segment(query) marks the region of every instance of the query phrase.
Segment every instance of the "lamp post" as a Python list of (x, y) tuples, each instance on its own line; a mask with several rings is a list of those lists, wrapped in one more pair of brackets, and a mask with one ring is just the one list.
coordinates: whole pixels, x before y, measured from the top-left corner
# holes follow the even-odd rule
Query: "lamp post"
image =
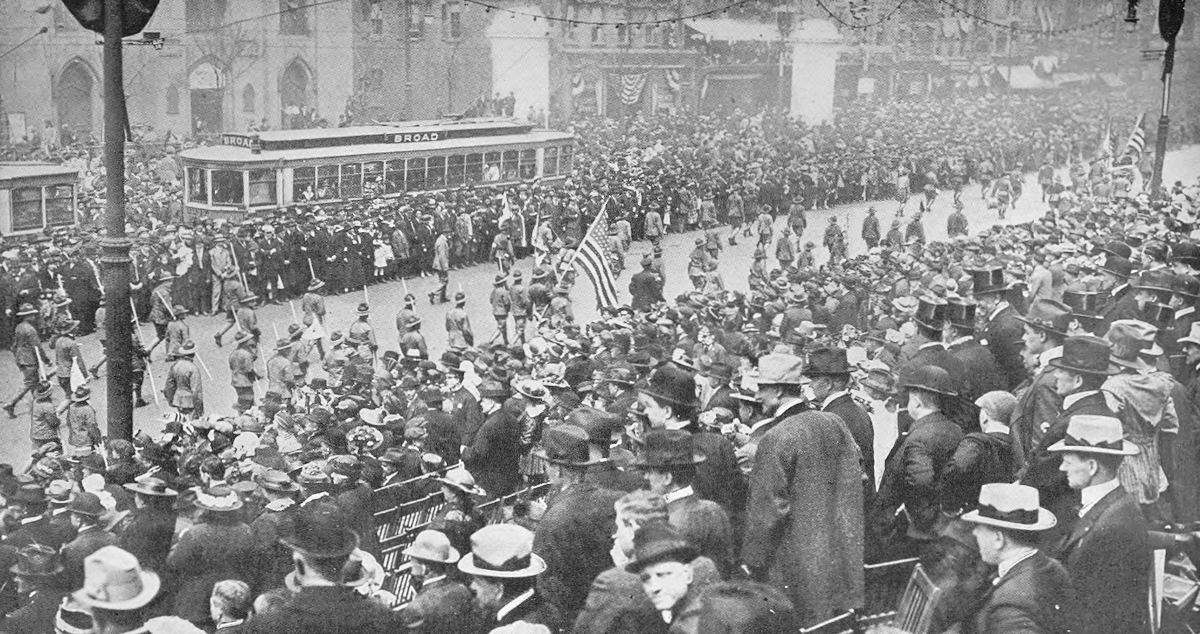
[(1161, 109), (1156, 140), (1150, 191), (1151, 196), (1156, 196), (1162, 187), (1162, 174), (1169, 133), (1169, 119), (1168, 115), (1177, 35), (1181, 28), (1184, 17), (1184, 7), (1186, 0), (1160, 0), (1158, 17), (1160, 33), (1167, 45), (1163, 63)]

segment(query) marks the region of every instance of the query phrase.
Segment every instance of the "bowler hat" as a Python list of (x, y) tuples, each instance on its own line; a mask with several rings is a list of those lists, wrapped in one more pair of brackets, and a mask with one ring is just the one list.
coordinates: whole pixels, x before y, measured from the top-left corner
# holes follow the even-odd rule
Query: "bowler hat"
[(683, 563), (690, 563), (699, 555), (698, 550), (685, 539), (676, 528), (661, 520), (646, 522), (636, 530), (634, 537), (634, 551), (632, 559), (626, 566), (627, 572), (638, 573), (652, 564), (667, 561), (677, 561)]
[(1064, 438), (1050, 446), (1047, 450), (1054, 452), (1088, 453), (1125, 456), (1134, 455), (1139, 452), (1139, 448), (1129, 441), (1124, 439), (1121, 421), (1114, 417), (1098, 415), (1075, 415), (1070, 417)]
[(514, 524), (493, 524), (480, 529), (471, 535), (471, 552), (462, 558), (457, 564), (460, 571), (469, 575), (496, 578), (525, 578), (537, 576), (547, 569), (544, 559), (532, 552), (533, 542), (533, 533), (524, 527)]
[(706, 457), (695, 449), (693, 435), (685, 430), (650, 429), (643, 437), (644, 443), (632, 465), (636, 467), (647, 469), (667, 468), (698, 464), (705, 461)]
[(1048, 366), (1058, 368), (1081, 374), (1098, 375), (1110, 375), (1116, 373), (1115, 369), (1110, 365), (1110, 344), (1102, 338), (1090, 335), (1068, 337), (1064, 342), (1062, 355), (1049, 361)]
[(916, 389), (946, 396), (958, 396), (957, 382), (945, 369), (934, 365), (922, 365), (912, 370), (903, 381), (902, 387), (908, 389)]
[(1118, 278), (1125, 279), (1129, 278), (1132, 274), (1132, 265), (1129, 259), (1120, 256), (1108, 255), (1105, 259), (1103, 264), (1099, 268), (1100, 270), (1111, 274)]
[(1033, 302), (1025, 316), (1017, 316), (1018, 320), (1036, 329), (1050, 332), (1059, 336), (1064, 336), (1070, 325), (1071, 317), (1071, 308), (1061, 302), (1041, 297)]
[(812, 351), (809, 356), (809, 363), (803, 373), (808, 376), (838, 376), (849, 375), (851, 371), (848, 361), (846, 348), (822, 347)]
[(119, 547), (110, 545), (99, 549), (85, 558), (83, 587), (71, 595), (78, 601), (93, 608), (117, 611), (127, 611), (142, 608), (152, 601), (161, 587), (161, 580), (154, 571), (144, 570), (135, 556)]
[(71, 499), (67, 507), (69, 512), (94, 518), (104, 515), (107, 511), (96, 494), (84, 491), (75, 494)]
[(295, 551), (318, 558), (334, 558), (348, 556), (358, 545), (359, 539), (356, 533), (347, 526), (346, 518), (340, 509), (333, 505), (312, 504), (300, 506), (296, 511), (285, 519), (281, 528), (280, 542)]
[(673, 405), (690, 406), (696, 403), (696, 386), (693, 373), (687, 371), (673, 364), (666, 364), (658, 369), (651, 375), (647, 386), (641, 389), (642, 392), (662, 402)]
[(1129, 260), (1132, 255), (1132, 248), (1127, 244), (1119, 240), (1111, 240), (1104, 246), (1099, 249), (1101, 252)]
[(1040, 506), (1039, 493), (1037, 489), (1026, 485), (1000, 482), (981, 485), (978, 501), (978, 508), (961, 516), (962, 521), (993, 526), (1000, 528), (1024, 531), (1040, 531), (1052, 528), (1058, 523), (1052, 512)]

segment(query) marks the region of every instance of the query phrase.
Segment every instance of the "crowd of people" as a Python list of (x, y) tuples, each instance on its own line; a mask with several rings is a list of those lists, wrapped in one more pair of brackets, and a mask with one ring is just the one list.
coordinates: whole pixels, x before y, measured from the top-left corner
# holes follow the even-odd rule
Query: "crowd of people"
[[(233, 226), (187, 217), (179, 207), (174, 158), (156, 151), (132, 158), (135, 305), (156, 328), (156, 341), (135, 342), (134, 399), (145, 399), (138, 366), (160, 345), (172, 363), (161, 391), (171, 409), (162, 434), (112, 440), (71, 368), (102, 369), (81, 359), (76, 335), (103, 324), (95, 242), (70, 230), (4, 256), (10, 340), (25, 388), (5, 409), (29, 421), (34, 457), (28, 470), (0, 469), (0, 556), (15, 582), (0, 585), (0, 631), (122, 631), (371, 632), (790, 632), (872, 605), (864, 564), (916, 557), (940, 592), (930, 631), (1148, 632), (1151, 548), (1195, 554), (1197, 535), (1170, 529), (1200, 520), (1200, 246), (1193, 238), (1200, 183), (1120, 196), (1105, 185), (1139, 168), (1136, 155), (1091, 169), (1101, 113), (1129, 102), (1072, 104), (1055, 95), (965, 102), (944, 119), (905, 103), (852, 110), (827, 127), (807, 129), (772, 115), (674, 116), (628, 123), (579, 121), (580, 150), (567, 185), (477, 189), (313, 207)], [(847, 201), (923, 194), (920, 207), (946, 203), (939, 192), (1042, 164), (1072, 166), (1071, 182), (1043, 183), (1046, 214), (1035, 221), (926, 241), (918, 209), (904, 228), (862, 227), (869, 252), (849, 254), (841, 227), (807, 228), (806, 210)], [(323, 297), (395, 277), (438, 274), (443, 282), (428, 301), (449, 303), (448, 272), (478, 262), (497, 263), (490, 303), (500, 336), (477, 339), (460, 290), (445, 317), (448, 348), (432, 352), (424, 339), (421, 300), (408, 294), (392, 335), (376, 328), (366, 301), (343, 330), (328, 322)], [(608, 213), (618, 253), (632, 252), (631, 301), (584, 325), (574, 319), (570, 252), (598, 213)], [(385, 570), (376, 513), (431, 496), (445, 501), (403, 549), (407, 570)], [(228, 316), (230, 387), (207, 385), (188, 323), (190, 313)], [(700, 229), (685, 270), (695, 290), (666, 299), (663, 280), (686, 267), (666, 263), (658, 246), (664, 233)], [(302, 308), (286, 332), (266, 341), (254, 312), (257, 302), (294, 299)], [(723, 263), (725, 245), (755, 240), (754, 264)], [(818, 263), (804, 239), (821, 230), (831, 258)], [(416, 579), (415, 597), (390, 595), (397, 573)], [(723, 278), (745, 273), (749, 292), (726, 290)], [(528, 276), (512, 262), (531, 252), (538, 262)]]

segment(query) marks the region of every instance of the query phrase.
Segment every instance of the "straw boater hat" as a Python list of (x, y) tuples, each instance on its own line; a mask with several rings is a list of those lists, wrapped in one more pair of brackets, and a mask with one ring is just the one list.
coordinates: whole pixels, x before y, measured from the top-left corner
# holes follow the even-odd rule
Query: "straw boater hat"
[(178, 496), (178, 492), (168, 487), (167, 483), (159, 478), (151, 477), (139, 478), (134, 482), (123, 485), (126, 489), (139, 494), (157, 497), (174, 497)]
[(84, 560), (84, 580), (82, 588), (71, 595), (74, 599), (90, 607), (116, 611), (127, 611), (139, 609), (149, 604), (161, 589), (161, 580), (154, 571), (144, 570), (135, 556), (119, 547), (110, 545), (97, 550)]
[(1123, 437), (1121, 421), (1114, 417), (1095, 415), (1075, 415), (1070, 418), (1064, 438), (1047, 449), (1053, 452), (1087, 453), (1125, 456), (1136, 455), (1139, 451), (1138, 447)]
[(1042, 531), (1053, 527), (1058, 523), (1052, 512), (1039, 506), (1039, 493), (1036, 488), (1025, 485), (1009, 483), (989, 483), (982, 486), (980, 491), (978, 509), (964, 514), (961, 519), (968, 522), (1021, 531)]
[(526, 578), (536, 576), (545, 571), (547, 567), (544, 560), (532, 552), (533, 540), (533, 533), (523, 527), (513, 524), (497, 524), (484, 527), (471, 535), (471, 551), (458, 562), (458, 570), (469, 575), (496, 578)]

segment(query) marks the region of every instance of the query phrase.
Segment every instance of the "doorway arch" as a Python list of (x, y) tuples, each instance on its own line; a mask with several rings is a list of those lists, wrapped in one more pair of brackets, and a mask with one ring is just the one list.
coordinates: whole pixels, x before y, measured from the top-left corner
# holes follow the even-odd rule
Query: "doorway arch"
[(296, 58), (287, 65), (280, 77), (280, 106), (282, 110), (282, 126), (286, 129), (308, 127), (309, 115), (312, 104), (312, 73), (308, 66), (303, 60)]
[(73, 135), (86, 137), (93, 129), (93, 113), (96, 83), (94, 74), (89, 66), (82, 60), (75, 58), (67, 63), (60, 74), (56, 87), (56, 111), (60, 131), (64, 124)]
[(218, 133), (223, 130), (223, 95), (227, 84), (225, 75), (219, 66), (210, 60), (202, 59), (192, 69), (188, 76), (188, 84), (190, 101), (191, 125), (194, 134), (207, 134)]

